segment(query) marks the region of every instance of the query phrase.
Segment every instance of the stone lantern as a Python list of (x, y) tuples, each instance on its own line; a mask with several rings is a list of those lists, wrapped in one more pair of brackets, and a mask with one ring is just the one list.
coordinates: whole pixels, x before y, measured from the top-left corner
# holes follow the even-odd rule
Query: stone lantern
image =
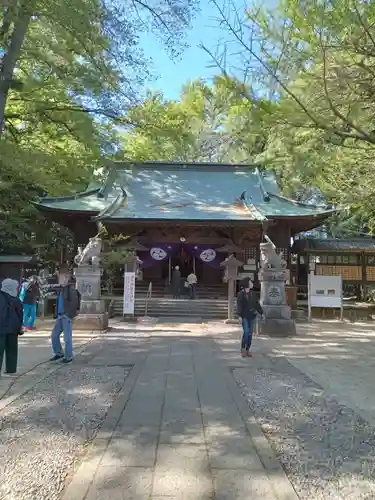
[(75, 319), (75, 323), (79, 329), (88, 330), (105, 330), (108, 326), (108, 315), (106, 311), (104, 302), (101, 298), (101, 275), (100, 256), (102, 248), (102, 242), (101, 237), (97, 236), (90, 239), (87, 246), (75, 257), (74, 261), (77, 266), (75, 270), (76, 286), (81, 295), (81, 306), (79, 316)]
[(290, 271), (286, 268), (286, 264), (281, 255), (276, 252), (275, 246), (268, 236), (265, 234), (266, 243), (260, 243), (261, 263), (261, 268), (259, 274), (259, 279), (261, 286), (261, 295), (260, 300), (264, 311), (265, 319), (259, 326), (259, 333), (271, 336), (285, 336), (294, 335), (296, 331), (295, 321), (291, 318), (291, 309), (287, 304), (285, 290), (285, 283), (290, 277)]
[(224, 277), (228, 284), (228, 317), (227, 322), (234, 322), (234, 309), (235, 287), (236, 280), (238, 273), (238, 268), (244, 264), (240, 261), (232, 254), (219, 265), (224, 268), (225, 272)]

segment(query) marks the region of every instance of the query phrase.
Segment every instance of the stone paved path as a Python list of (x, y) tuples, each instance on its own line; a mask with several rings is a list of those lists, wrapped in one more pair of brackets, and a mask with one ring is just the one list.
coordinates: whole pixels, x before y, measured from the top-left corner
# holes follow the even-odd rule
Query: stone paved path
[[(17, 374), (14, 376), (0, 375), (0, 400), (8, 394), (12, 386), (13, 393), (17, 386), (22, 386), (35, 375), (35, 376), (44, 374), (49, 365), (48, 361), (52, 355), (50, 339), (50, 334), (53, 323), (52, 321), (38, 321), (38, 330), (27, 332), (19, 338), (19, 349)], [(98, 333), (87, 331), (79, 331), (75, 330), (73, 343), (75, 352), (79, 351), (81, 347), (88, 343)], [(5, 367), (5, 361), (4, 359), (3, 371)]]
[[(216, 343), (206, 335), (202, 327), (199, 332), (158, 331), (156, 325), (149, 338), (142, 338), (133, 354), (130, 341), (129, 351), (118, 352), (112, 347), (113, 362), (134, 363), (133, 368), (120, 395), (108, 415), (104, 425), (65, 492), (64, 500), (97, 500), (107, 498), (114, 500), (160, 500), (164, 499), (195, 500), (298, 500), (296, 495), (254, 419), (231, 374)], [(120, 329), (115, 335), (121, 335)]]

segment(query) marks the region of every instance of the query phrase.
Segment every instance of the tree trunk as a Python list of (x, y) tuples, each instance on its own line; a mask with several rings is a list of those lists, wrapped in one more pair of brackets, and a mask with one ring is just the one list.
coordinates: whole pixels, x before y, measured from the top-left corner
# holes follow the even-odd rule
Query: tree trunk
[(5, 114), (5, 110), (10, 86), (11, 86), (15, 68), (20, 56), (22, 47), (28, 28), (31, 18), (31, 13), (25, 11), (15, 22), (14, 27), (10, 41), (9, 47), (4, 56), (3, 55), (2, 66), (0, 72), (0, 138), (1, 138), (4, 130)]

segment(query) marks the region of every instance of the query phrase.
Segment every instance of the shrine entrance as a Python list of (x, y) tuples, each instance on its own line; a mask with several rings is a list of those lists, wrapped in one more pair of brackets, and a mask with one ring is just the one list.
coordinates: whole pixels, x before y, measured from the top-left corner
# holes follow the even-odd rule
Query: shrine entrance
[(143, 276), (145, 280), (162, 280), (167, 284), (171, 277), (174, 267), (178, 266), (182, 277), (186, 278), (191, 272), (195, 273), (198, 279), (198, 283), (202, 284), (213, 285), (222, 283), (222, 270), (219, 263), (225, 258), (222, 254), (216, 254), (215, 249), (208, 245), (181, 244), (179, 245), (159, 245), (155, 243), (152, 247), (148, 256), (139, 255), (140, 259), (144, 261)]

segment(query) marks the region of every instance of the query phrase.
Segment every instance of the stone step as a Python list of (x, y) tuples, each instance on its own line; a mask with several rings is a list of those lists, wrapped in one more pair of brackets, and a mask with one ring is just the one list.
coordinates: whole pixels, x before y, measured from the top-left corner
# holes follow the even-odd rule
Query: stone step
[[(188, 299), (152, 299), (148, 301), (147, 310), (147, 314), (151, 316), (184, 316), (208, 318), (216, 319), (227, 318), (227, 300), (198, 300), (192, 301)], [(137, 299), (135, 306), (135, 316), (141, 316), (145, 314), (146, 299)], [(117, 316), (122, 316), (122, 299), (114, 301), (112, 305), (112, 315)]]

